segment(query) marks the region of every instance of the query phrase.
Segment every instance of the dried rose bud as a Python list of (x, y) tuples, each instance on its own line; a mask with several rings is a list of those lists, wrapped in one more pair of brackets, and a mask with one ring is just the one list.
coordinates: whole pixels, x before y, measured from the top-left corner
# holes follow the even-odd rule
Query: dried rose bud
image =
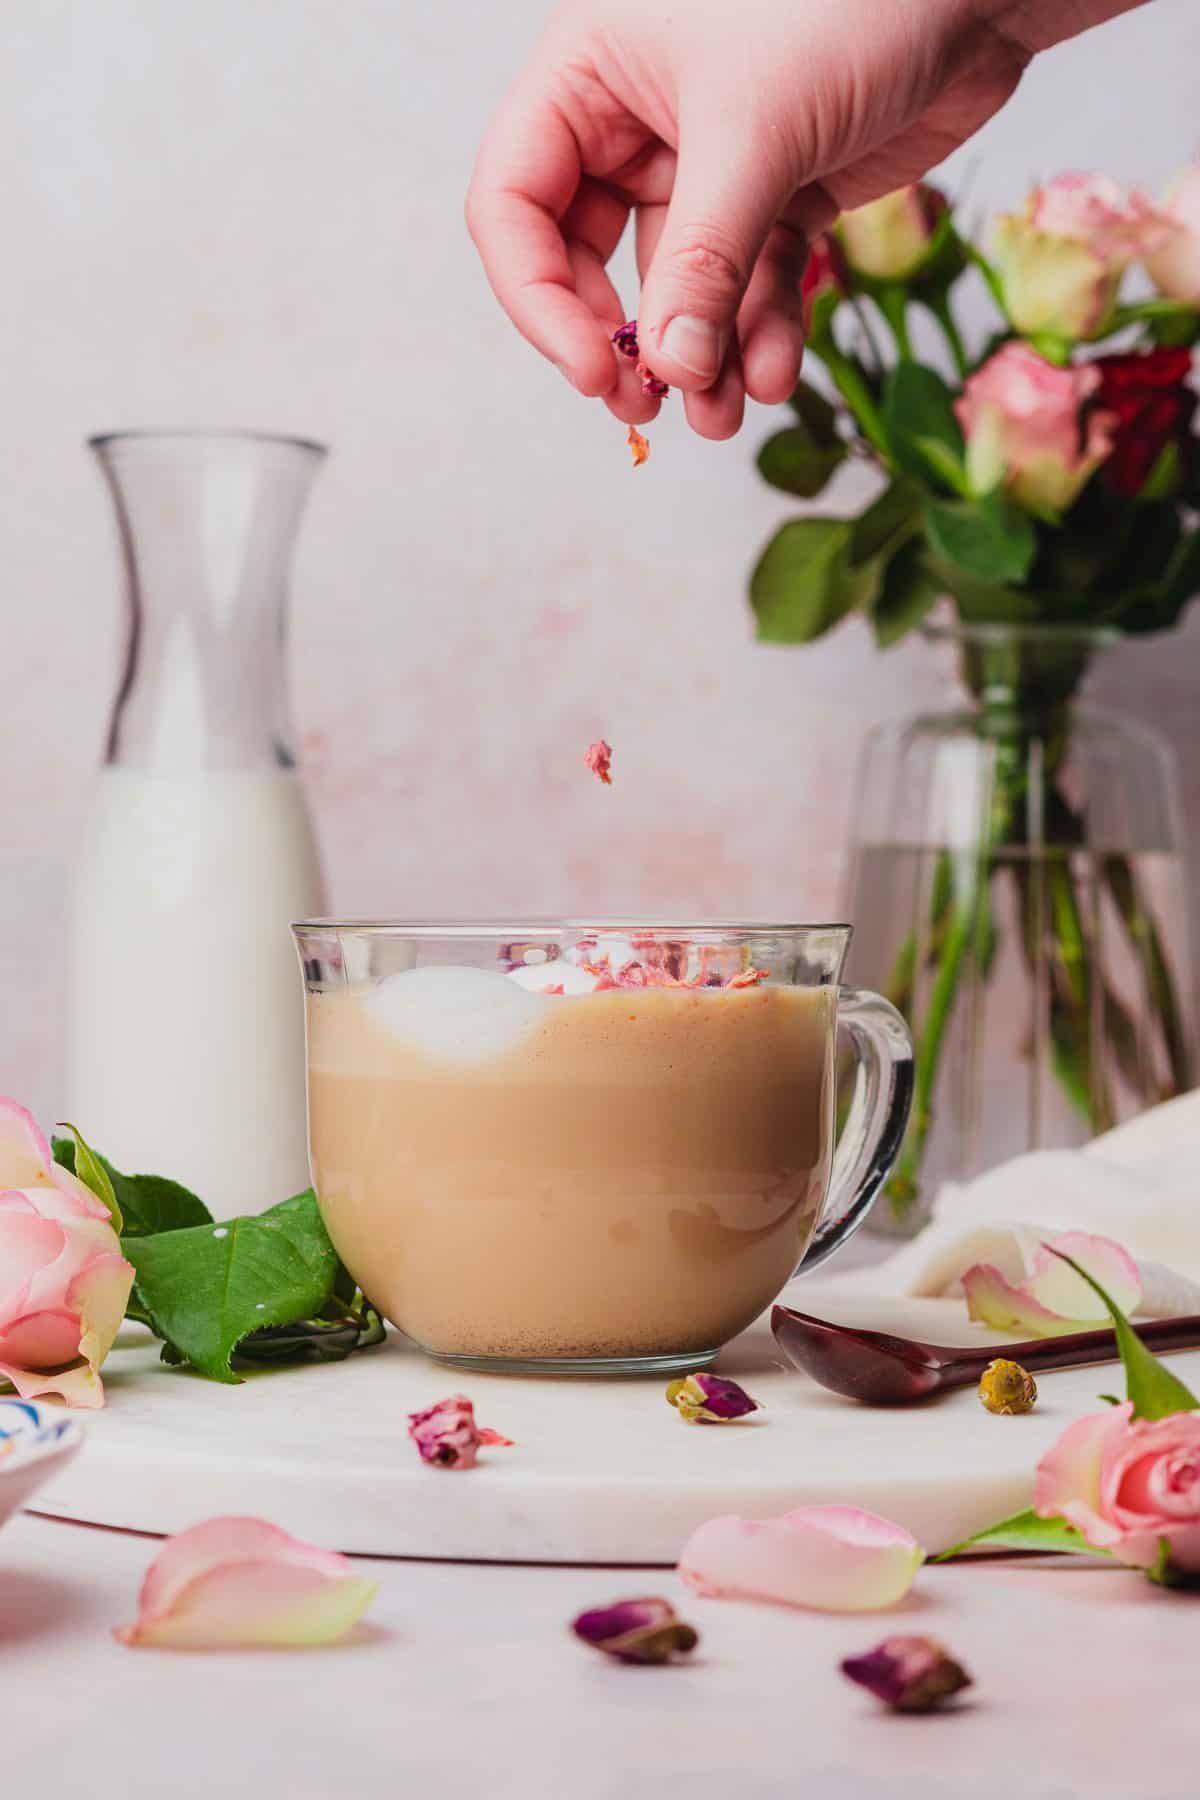
[(612, 335), (612, 342), (620, 353), (632, 360), (639, 356), (639, 346), (637, 330), (637, 319), (624, 322)]
[(678, 1619), (670, 1603), (661, 1597), (648, 1597), (620, 1602), (608, 1607), (583, 1612), (571, 1623), (574, 1633), (594, 1648), (623, 1662), (647, 1664), (664, 1663), (677, 1654), (686, 1654), (695, 1648), (699, 1640), (694, 1628)]
[(736, 1382), (705, 1373), (699, 1373), (670, 1382), (665, 1393), (668, 1403), (677, 1408), (682, 1418), (689, 1422), (726, 1422), (740, 1418), (759, 1409), (760, 1405)]
[(990, 1413), (1005, 1415), (1025, 1414), (1032, 1410), (1037, 1400), (1037, 1388), (1033, 1377), (1018, 1363), (1005, 1359), (996, 1359), (989, 1364), (980, 1381), (978, 1391), (981, 1402)]
[(643, 392), (649, 396), (660, 399), (665, 397), (670, 393), (669, 385), (654, 374), (644, 362), (639, 358), (636, 367), (636, 372), (641, 379)]
[(874, 1649), (864, 1655), (843, 1660), (840, 1666), (847, 1677), (867, 1689), (886, 1705), (899, 1712), (926, 1712), (936, 1709), (952, 1696), (972, 1684), (972, 1679), (962, 1666), (934, 1639), (915, 1635), (897, 1635), (884, 1640)]
[(455, 1394), (427, 1409), (409, 1415), (408, 1434), (416, 1445), (423, 1461), (448, 1469), (467, 1470), (475, 1465), (478, 1449), (486, 1445), (510, 1446), (513, 1442), (492, 1429), (476, 1426), (472, 1402), (465, 1396)]

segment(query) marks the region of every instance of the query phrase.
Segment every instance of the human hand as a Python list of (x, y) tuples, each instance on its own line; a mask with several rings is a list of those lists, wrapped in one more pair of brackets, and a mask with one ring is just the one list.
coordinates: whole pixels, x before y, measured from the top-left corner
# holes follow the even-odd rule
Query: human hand
[[(468, 222), (495, 293), (522, 333), (584, 394), (601, 397), (623, 422), (643, 424), (659, 411), (629, 362), (613, 353), (611, 333), (636, 311), (642, 357), (656, 376), (681, 389), (690, 425), (705, 438), (730, 437), (741, 424), (745, 394), (770, 405), (786, 398), (795, 384), (804, 347), (800, 283), (809, 242), (842, 212), (918, 178), (977, 130), (1007, 100), (1034, 51), (1140, 2), (1131, 0), (682, 0), (565, 0), (485, 135), (468, 197)], [(642, 296), (636, 308), (622, 305), (605, 267), (633, 213)]]

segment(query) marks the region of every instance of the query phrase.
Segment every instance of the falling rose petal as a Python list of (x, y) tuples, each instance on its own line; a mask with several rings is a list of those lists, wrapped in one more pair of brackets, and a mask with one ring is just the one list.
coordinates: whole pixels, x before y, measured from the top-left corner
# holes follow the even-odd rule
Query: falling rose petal
[(610, 745), (602, 739), (594, 742), (588, 746), (584, 758), (585, 765), (605, 785), (612, 785), (611, 764), (612, 750)]
[(641, 466), (648, 460), (650, 453), (650, 445), (648, 439), (638, 431), (634, 425), (630, 424), (627, 433), (627, 443), (631, 451), (633, 465), (635, 469)]
[(171, 1538), (148, 1567), (140, 1592), (138, 1618), (132, 1625), (116, 1628), (113, 1635), (125, 1645), (199, 1649), (259, 1646), (312, 1646), (330, 1643), (344, 1636), (363, 1614), (379, 1585), (359, 1578), (348, 1558), (295, 1539), (279, 1528), (256, 1518), (217, 1517)]
[(896, 1604), (909, 1590), (925, 1553), (904, 1527), (858, 1508), (837, 1505), (803, 1507), (773, 1519), (756, 1521), (728, 1515), (709, 1520), (695, 1531), (684, 1546), (679, 1563), (679, 1574), (699, 1593), (715, 1597), (749, 1598), (834, 1612), (880, 1611)]
[[(1101, 1301), (1075, 1272), (1044, 1246), (1036, 1253), (1030, 1274), (1021, 1284), (1010, 1283), (993, 1264), (976, 1264), (961, 1277), (969, 1317), (996, 1329), (1022, 1331), (1031, 1336), (1053, 1337), (1086, 1329), (1109, 1316)], [(1123, 1312), (1133, 1312), (1142, 1296), (1142, 1284), (1136, 1265), (1120, 1245), (1109, 1239), (1085, 1233), (1067, 1233), (1048, 1242), (1072, 1257), (1110, 1291)]]
[(483, 1445), (510, 1446), (512, 1441), (491, 1429), (478, 1427), (475, 1422), (472, 1402), (464, 1395), (453, 1395), (422, 1411), (410, 1414), (408, 1432), (423, 1461), (440, 1468), (465, 1471), (475, 1466), (478, 1449)]
[(575, 1617), (571, 1628), (578, 1637), (592, 1647), (618, 1660), (629, 1663), (650, 1664), (664, 1663), (677, 1654), (687, 1654), (696, 1647), (699, 1637), (693, 1627), (678, 1619), (669, 1601), (660, 1597), (647, 1597), (620, 1602), (608, 1607), (589, 1610)]
[(866, 1688), (886, 1705), (899, 1712), (926, 1712), (934, 1710), (972, 1683), (970, 1675), (935, 1639), (917, 1635), (895, 1635), (884, 1640), (870, 1652), (843, 1660), (839, 1667), (849, 1679)]

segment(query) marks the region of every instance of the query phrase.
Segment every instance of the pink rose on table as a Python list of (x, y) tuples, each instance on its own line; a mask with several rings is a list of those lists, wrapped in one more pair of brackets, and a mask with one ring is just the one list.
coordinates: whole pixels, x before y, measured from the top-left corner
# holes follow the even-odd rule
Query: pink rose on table
[(24, 1400), (55, 1393), (72, 1406), (99, 1408), (105, 1401), (98, 1372), (124, 1316), (135, 1271), (123, 1257), (108, 1209), (76, 1176), (56, 1164), (30, 1113), (10, 1099), (0, 1099), (0, 1383), (9, 1382)]
[(1143, 258), (1146, 268), (1162, 294), (1168, 298), (1200, 305), (1200, 161), (1174, 182), (1168, 194), (1166, 204), (1157, 217), (1162, 230), (1158, 244), (1147, 251)]
[(1041, 1517), (1062, 1517), (1078, 1529), (1092, 1548), (1109, 1550), (1122, 1563), (1144, 1569), (1154, 1568), (1165, 1550), (1169, 1569), (1183, 1574), (1200, 1574), (1200, 1412), (1179, 1412), (1157, 1420), (1133, 1419), (1130, 1401), (1071, 1425), (1037, 1467), (1034, 1508)]
[(1063, 512), (1112, 448), (1112, 420), (1109, 414), (1092, 410), (1084, 420), (1083, 405), (1100, 387), (1101, 374), (1090, 366), (1059, 368), (1025, 344), (1010, 341), (970, 377), (954, 407), (967, 442), (967, 474), (974, 492), (982, 494), (1003, 483), (1015, 499), (1036, 511)]
[(910, 184), (865, 205), (842, 214), (835, 226), (848, 264), (853, 271), (876, 280), (904, 280), (919, 270), (937, 226), (947, 209), (947, 200), (938, 190), (925, 183)]
[(1021, 214), (1001, 214), (996, 224), (992, 250), (1010, 320), (1019, 331), (1027, 334), (1044, 333), (1070, 340), (1092, 337), (1101, 330), (1115, 303), (1121, 276), (1129, 260), (1158, 237), (1153, 210), (1142, 195), (1130, 194), (1105, 175), (1067, 173), (1033, 192)]

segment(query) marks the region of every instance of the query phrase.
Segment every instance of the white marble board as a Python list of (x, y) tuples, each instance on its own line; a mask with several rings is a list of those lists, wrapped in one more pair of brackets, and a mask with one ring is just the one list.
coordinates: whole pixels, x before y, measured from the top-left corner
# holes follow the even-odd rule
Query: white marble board
[[(806, 1503), (851, 1502), (896, 1519), (932, 1552), (1029, 1503), (1035, 1460), (1074, 1417), (1096, 1409), (1096, 1395), (1120, 1387), (1120, 1369), (1106, 1366), (1043, 1377), (1038, 1409), (1024, 1418), (988, 1415), (971, 1388), (919, 1407), (878, 1411), (829, 1394), (785, 1364), (764, 1319), (728, 1348), (718, 1366), (765, 1403), (766, 1411), (732, 1426), (686, 1426), (666, 1403), (663, 1380), (582, 1380), (466, 1375), (438, 1367), (393, 1334), (386, 1345), (341, 1364), (261, 1373), (233, 1389), (161, 1365), (151, 1343), (114, 1351), (103, 1372), (110, 1403), (87, 1418), (88, 1440), (81, 1455), (37, 1495), (37, 1511), (98, 1524), (166, 1534), (218, 1513), (256, 1513), (329, 1548), (380, 1555), (507, 1561), (669, 1564), (693, 1526), (724, 1511), (766, 1517)], [(808, 1279), (783, 1296), (806, 1311), (946, 1343), (980, 1341), (960, 1301), (896, 1301)], [(406, 1433), (407, 1413), (460, 1389), (473, 1397), (478, 1420), (516, 1440), (513, 1449), (486, 1449), (474, 1471), (451, 1473), (422, 1465)], [(1200, 1384), (1200, 1352), (1172, 1359), (1185, 1380)]]

